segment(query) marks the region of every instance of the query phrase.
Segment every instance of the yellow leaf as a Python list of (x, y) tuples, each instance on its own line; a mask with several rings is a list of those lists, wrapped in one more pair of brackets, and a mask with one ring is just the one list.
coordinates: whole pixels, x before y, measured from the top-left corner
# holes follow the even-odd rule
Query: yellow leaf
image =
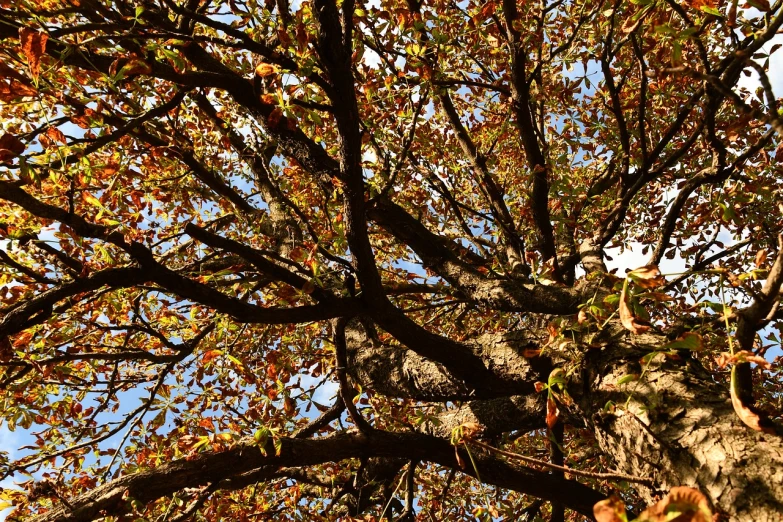
[(258, 64), (255, 70), (255, 75), (262, 78), (278, 73), (278, 67), (272, 64), (262, 62)]

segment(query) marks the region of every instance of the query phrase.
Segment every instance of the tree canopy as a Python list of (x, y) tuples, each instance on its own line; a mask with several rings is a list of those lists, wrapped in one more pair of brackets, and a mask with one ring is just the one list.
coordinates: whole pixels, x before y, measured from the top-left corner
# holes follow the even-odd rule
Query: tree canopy
[[(780, 520), (783, 515), (783, 432), (778, 424), (783, 380), (773, 360), (780, 351), (780, 291), (783, 280), (783, 122), (768, 71), (783, 18), (782, 0), (539, 0), (341, 0), (0, 0), (0, 426), (24, 433), (25, 448), (0, 448), (0, 508), (14, 507), (8, 520), (553, 520), (688, 520)], [(632, 260), (631, 272), (611, 270), (611, 258)]]

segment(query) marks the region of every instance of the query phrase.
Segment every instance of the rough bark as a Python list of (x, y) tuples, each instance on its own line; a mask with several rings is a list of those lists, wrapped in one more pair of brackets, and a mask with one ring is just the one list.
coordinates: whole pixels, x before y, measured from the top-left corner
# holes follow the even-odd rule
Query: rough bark
[[(783, 518), (783, 443), (780, 437), (751, 430), (740, 421), (733, 409), (727, 387), (716, 381), (693, 359), (686, 362), (667, 359), (663, 354), (656, 356), (639, 381), (620, 386), (616, 382), (626, 374), (642, 374), (639, 359), (665, 342), (660, 336), (645, 335), (637, 340), (623, 340), (590, 356), (584, 374), (585, 395), (579, 402), (584, 418), (593, 429), (600, 447), (614, 462), (619, 470), (635, 475), (652, 477), (656, 485), (655, 490), (639, 487), (644, 499), (651, 503), (675, 485), (691, 486), (705, 493), (716, 511), (725, 515), (731, 520), (752, 521), (777, 521)], [(619, 406), (615, 413), (605, 413), (604, 408), (610, 399)]]

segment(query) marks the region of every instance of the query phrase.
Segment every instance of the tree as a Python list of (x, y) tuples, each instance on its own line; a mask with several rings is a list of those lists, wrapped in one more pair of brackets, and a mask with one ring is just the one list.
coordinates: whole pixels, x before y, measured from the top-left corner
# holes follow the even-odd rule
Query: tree
[[(783, 514), (783, 442), (780, 437), (781, 375), (769, 362), (780, 347), (783, 222), (781, 118), (767, 71), (774, 38), (783, 23), (783, 3), (706, 0), (407, 2), (204, 0), (1, 0), (2, 67), (0, 161), (2, 316), (0, 323), (0, 419), (10, 430), (22, 428), (31, 444), (21, 453), (0, 452), (1, 476), (23, 486), (2, 491), (1, 506), (16, 505), (10, 519), (48, 520), (322, 520), (347, 519), (488, 520), (619, 520), (671, 494), (659, 506), (690, 520), (780, 520)], [(642, 268), (613, 274), (605, 260), (631, 252)]]

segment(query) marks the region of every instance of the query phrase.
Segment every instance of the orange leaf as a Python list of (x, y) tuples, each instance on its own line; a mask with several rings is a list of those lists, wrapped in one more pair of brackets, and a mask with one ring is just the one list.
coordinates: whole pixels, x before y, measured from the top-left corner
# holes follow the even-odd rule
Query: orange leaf
[(666, 522), (670, 521), (685, 522), (712, 522), (712, 514), (705, 496), (697, 490), (689, 487), (680, 486), (672, 488), (668, 494), (659, 502), (645, 510), (638, 519), (648, 522)]
[(278, 73), (278, 67), (272, 64), (265, 63), (261, 62), (263, 63), (259, 63), (255, 69), (255, 75), (262, 78)]
[(748, 362), (756, 364), (764, 369), (772, 369), (772, 364), (761, 356), (755, 355), (752, 351), (743, 350), (731, 355), (725, 352), (720, 354), (716, 360), (716, 362), (720, 368), (724, 368), (730, 364), (735, 364), (743, 362)]
[(46, 134), (51, 140), (65, 144), (66, 140), (65, 136), (62, 131), (55, 127), (51, 126), (46, 129)]
[(210, 350), (205, 353), (203, 357), (203, 363), (207, 363), (214, 359), (215, 358), (223, 354), (224, 353), (220, 350)]
[(559, 418), (559, 410), (555, 401), (553, 397), (549, 396), (547, 400), (546, 417), (546, 422), (547, 426), (551, 429), (555, 426)]
[(756, 431), (760, 431), (766, 433), (774, 434), (776, 431), (768, 418), (761, 415), (748, 405), (743, 402), (740, 396), (740, 385), (736, 376), (737, 366), (735, 365), (732, 369), (731, 375), (730, 394), (733, 407), (741, 421), (747, 426)]
[(29, 344), (33, 337), (34, 333), (29, 331), (25, 331), (18, 336), (13, 343), (13, 348), (20, 348), (25, 346)]
[(622, 325), (633, 333), (638, 334), (648, 331), (650, 327), (637, 322), (635, 317), (631, 311), (628, 305), (627, 291), (628, 285), (626, 280), (620, 297), (619, 308), (619, 314)]
[(626, 522), (625, 513), (626, 509), (624, 503), (618, 498), (613, 496), (595, 504), (593, 510), (594, 516), (597, 522)]
[(761, 268), (765, 263), (767, 258), (767, 253), (766, 249), (762, 249), (757, 252), (757, 253), (755, 257), (755, 265), (757, 268)]
[(34, 80), (37, 80), (40, 72), (40, 57), (44, 54), (48, 37), (47, 33), (41, 33), (31, 28), (25, 27), (19, 28), (20, 41), (23, 53), (26, 57), (31, 74)]

